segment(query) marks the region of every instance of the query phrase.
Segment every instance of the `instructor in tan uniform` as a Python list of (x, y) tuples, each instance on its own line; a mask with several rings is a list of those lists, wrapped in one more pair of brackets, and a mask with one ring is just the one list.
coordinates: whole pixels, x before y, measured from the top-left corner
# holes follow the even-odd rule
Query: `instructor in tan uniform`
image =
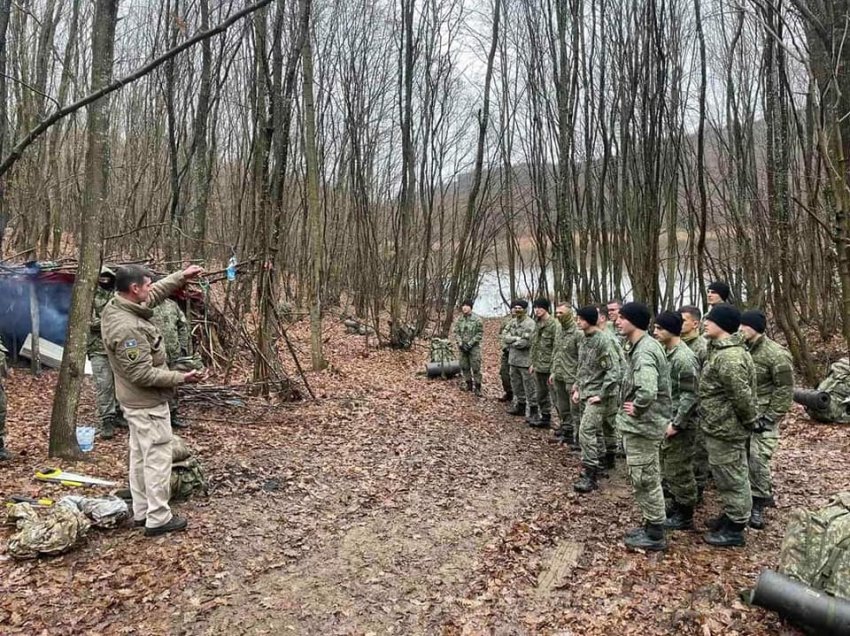
[(187, 520), (173, 515), (169, 506), (172, 451), (171, 447), (172, 435), (168, 402), (178, 385), (198, 382), (203, 375), (197, 371), (185, 373), (168, 370), (166, 349), (162, 335), (150, 321), (153, 314), (152, 308), (202, 273), (204, 269), (193, 265), (152, 285), (150, 272), (143, 267), (132, 265), (117, 270), (116, 279), (116, 296), (101, 313), (101, 329), (108, 358), (115, 376), (116, 395), (129, 425), (130, 437), (129, 479), (133, 502), (134, 524), (145, 527), (145, 536), (155, 536), (186, 528)]

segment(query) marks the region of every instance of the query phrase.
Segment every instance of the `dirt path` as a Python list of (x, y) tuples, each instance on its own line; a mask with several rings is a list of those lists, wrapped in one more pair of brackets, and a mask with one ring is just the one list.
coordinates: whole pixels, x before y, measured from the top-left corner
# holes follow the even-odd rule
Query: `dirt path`
[[(33, 634), (63, 626), (75, 633), (188, 634), (642, 634), (797, 634), (769, 614), (740, 605), (736, 593), (753, 582), (760, 568), (774, 564), (784, 518), (792, 505), (822, 501), (829, 493), (850, 486), (845, 469), (850, 437), (847, 430), (793, 422), (787, 429), (779, 459), (780, 509), (772, 510), (769, 529), (751, 533), (745, 550), (712, 550), (701, 542), (699, 533), (677, 533), (667, 554), (638, 555), (623, 548), (621, 535), (639, 521), (621, 466), (594, 495), (579, 498), (569, 486), (578, 473), (578, 457), (503, 412), (493, 380), (480, 400), (458, 390), (454, 384), (428, 381), (419, 375), (423, 353), (360, 352), (360, 339), (334, 334), (329, 355), (339, 366), (313, 379), (322, 400), (317, 404), (286, 405), (273, 409), (195, 414), (195, 424), (186, 437), (203, 460), (213, 483), (211, 496), (182, 506), (192, 525), (185, 534), (150, 541), (130, 529), (93, 535), (85, 546), (63, 557), (27, 563), (0, 561), (0, 632)], [(101, 445), (100, 473), (121, 477), (123, 439)], [(40, 593), (61, 586), (65, 588), (40, 614), (30, 610)], [(496, 378), (496, 351), (489, 345), (486, 378)], [(718, 514), (711, 491), (699, 519)], [(23, 458), (12, 464), (23, 472), (30, 460)]]

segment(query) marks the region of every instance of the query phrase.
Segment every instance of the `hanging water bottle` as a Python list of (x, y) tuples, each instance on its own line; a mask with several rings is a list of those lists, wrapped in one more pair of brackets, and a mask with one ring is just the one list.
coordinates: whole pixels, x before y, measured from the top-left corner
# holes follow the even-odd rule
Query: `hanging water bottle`
[(237, 259), (234, 253), (228, 261), (228, 265), (226, 269), (227, 281), (233, 281), (236, 279), (237, 267)]

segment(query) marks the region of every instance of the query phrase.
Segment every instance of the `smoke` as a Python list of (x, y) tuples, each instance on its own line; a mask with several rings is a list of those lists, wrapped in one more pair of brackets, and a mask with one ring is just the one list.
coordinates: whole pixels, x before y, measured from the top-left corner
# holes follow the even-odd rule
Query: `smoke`
[(39, 308), (40, 337), (60, 345), (64, 344), (73, 283), (72, 276), (65, 275), (46, 274), (39, 276), (37, 266), (28, 265), (14, 268), (4, 268), (0, 273), (0, 336), (9, 350), (18, 350), (32, 329), (30, 306), (30, 285), (35, 283)]

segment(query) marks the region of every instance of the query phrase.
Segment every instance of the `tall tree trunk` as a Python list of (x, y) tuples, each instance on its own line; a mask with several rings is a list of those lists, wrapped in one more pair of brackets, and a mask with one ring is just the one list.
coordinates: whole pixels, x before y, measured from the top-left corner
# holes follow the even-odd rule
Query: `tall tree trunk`
[[(74, 458), (80, 454), (75, 435), (76, 416), (84, 373), (89, 321), (100, 264), (109, 170), (109, 100), (101, 99), (89, 104), (87, 110), (87, 144), (78, 271), (73, 289), (63, 356), (54, 400), (50, 426), (49, 453), (51, 457)], [(115, 29), (117, 20), (118, 0), (96, 0), (92, 29), (92, 61), (91, 90), (96, 91), (110, 83), (113, 66)]]
[[(8, 105), (7, 64), (7, 36), (11, 7), (11, 0), (0, 0), (0, 158), (4, 155), (5, 150), (4, 146), (8, 131), (8, 114), (7, 109)], [(2, 254), (6, 229), (9, 217), (6, 208), (5, 193), (7, 176), (0, 174), (0, 254)]]

